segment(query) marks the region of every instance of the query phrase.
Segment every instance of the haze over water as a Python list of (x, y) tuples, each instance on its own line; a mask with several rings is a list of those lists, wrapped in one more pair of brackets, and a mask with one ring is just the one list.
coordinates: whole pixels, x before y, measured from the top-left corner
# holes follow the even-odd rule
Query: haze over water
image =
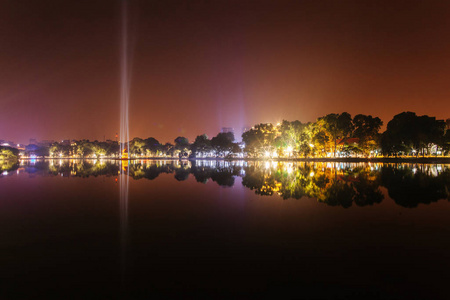
[[(293, 163), (226, 161), (138, 161), (128, 164), (118, 161), (40, 160), (24, 161), (17, 165), (3, 165), (0, 177), (0, 229), (2, 240), (0, 247), (0, 264), (2, 268), (0, 298), (25, 297), (44, 295), (94, 295), (116, 298), (139, 295), (156, 296), (195, 296), (207, 294), (218, 297), (281, 296), (293, 295), (297, 298), (361, 297), (366, 298), (446, 298), (446, 274), (450, 265), (449, 216), (450, 165), (408, 165), (329, 163)], [(123, 232), (123, 214), (120, 195), (120, 176), (127, 176), (129, 190), (127, 228)]]

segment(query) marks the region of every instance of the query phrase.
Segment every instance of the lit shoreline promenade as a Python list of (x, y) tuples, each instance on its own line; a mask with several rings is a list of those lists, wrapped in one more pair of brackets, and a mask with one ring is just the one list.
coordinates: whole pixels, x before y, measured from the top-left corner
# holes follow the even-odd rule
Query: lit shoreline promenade
[(96, 160), (136, 161), (145, 160), (159, 160), (176, 161), (180, 160), (185, 161), (258, 161), (289, 162), (356, 162), (379, 163), (422, 163), (426, 164), (443, 163), (450, 163), (450, 157), (437, 156), (413, 157), (409, 156), (395, 157), (377, 157), (367, 158), (361, 157), (319, 158), (244, 158), (231, 158), (209, 157), (185, 158), (162, 156), (153, 157), (151, 156), (148, 157), (144, 156), (142, 157), (131, 157), (127, 158), (109, 157), (101, 157), (99, 158), (91, 157), (20, 157), (19, 160), (85, 160), (89, 161)]

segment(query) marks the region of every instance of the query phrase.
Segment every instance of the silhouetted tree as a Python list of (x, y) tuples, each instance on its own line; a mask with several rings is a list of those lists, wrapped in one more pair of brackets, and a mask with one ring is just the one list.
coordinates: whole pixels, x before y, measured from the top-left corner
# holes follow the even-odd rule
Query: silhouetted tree
[(384, 153), (389, 155), (393, 154), (395, 155), (400, 152), (409, 153), (413, 150), (416, 151), (417, 155), (421, 152), (424, 156), (425, 150), (431, 144), (442, 145), (444, 139), (445, 123), (443, 120), (438, 120), (434, 117), (425, 116), (418, 116), (412, 112), (404, 112), (397, 115), (387, 124), (387, 130), (383, 133), (381, 141), (381, 146)]
[(217, 156), (218, 155), (224, 155), (229, 152), (231, 152), (233, 149), (234, 134), (230, 132), (226, 132), (228, 133), (220, 133), (216, 136), (211, 139), (211, 145), (214, 150), (215, 150)]
[(198, 154), (204, 155), (207, 153), (211, 152), (212, 148), (211, 147), (211, 142), (208, 138), (206, 134), (201, 135), (197, 136), (194, 142), (191, 146), (191, 149), (194, 156), (200, 155)]
[(180, 137), (180, 136), (174, 140), (175, 144), (175, 150), (179, 155), (180, 157), (188, 155), (189, 150), (190, 152), (190, 147), (188, 139), (184, 137)]
[(353, 125), (354, 129), (353, 136), (359, 139), (358, 145), (359, 147), (365, 155), (369, 155), (371, 150), (372, 151), (378, 148), (379, 136), (380, 138), (379, 131), (383, 123), (378, 117), (372, 117), (371, 115), (367, 115), (357, 114), (353, 119)]

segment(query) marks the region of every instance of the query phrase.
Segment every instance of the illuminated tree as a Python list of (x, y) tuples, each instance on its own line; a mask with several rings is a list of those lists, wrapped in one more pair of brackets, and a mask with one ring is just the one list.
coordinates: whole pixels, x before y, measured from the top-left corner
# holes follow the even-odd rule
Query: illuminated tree
[(352, 132), (353, 128), (352, 119), (350, 114), (346, 112), (339, 114), (329, 114), (323, 117), (319, 118), (318, 122), (320, 126), (324, 129), (331, 138), (334, 143), (334, 157), (336, 156), (337, 144), (337, 140), (349, 137)]
[(92, 154), (93, 152), (93, 148), (91, 143), (87, 140), (82, 140), (78, 142), (77, 141), (76, 149), (76, 153), (77, 155), (82, 157), (86, 157)]
[(146, 143), (143, 139), (139, 138), (135, 138), (129, 142), (129, 144), (130, 154), (139, 155), (146, 152)]
[(19, 155), (19, 150), (16, 149), (11, 147), (0, 146), (0, 160), (5, 160), (3, 161), (10, 160), (17, 160)]
[(245, 150), (251, 155), (258, 155), (263, 156), (267, 153), (273, 153), (275, 146), (275, 140), (278, 134), (276, 127), (269, 123), (265, 124), (258, 124), (248, 131), (243, 133), (242, 137), (245, 144)]
[(163, 145), (162, 148), (163, 153), (168, 156), (174, 156), (175, 154), (175, 149), (174, 145), (170, 144), (171, 143), (167, 143)]
[(450, 130), (447, 130), (445, 135), (444, 136), (442, 145), (443, 149), (445, 155), (448, 155), (450, 152)]
[(280, 135), (276, 139), (276, 143), (277, 147), (282, 149), (281, 153), (289, 157), (293, 154), (300, 154), (306, 156), (311, 152), (310, 146), (311, 142), (310, 123), (304, 124), (297, 120), (292, 122), (284, 120), (283, 121), (280, 126)]
[(320, 125), (320, 121), (316, 125), (313, 131), (314, 132), (312, 138), (312, 143), (314, 146), (314, 153), (319, 155), (323, 157), (327, 155), (325, 154), (331, 150), (331, 138), (327, 132)]
[(108, 151), (109, 145), (105, 142), (100, 142), (96, 141), (92, 143), (92, 150), (96, 157), (101, 157), (106, 155)]
[(354, 128), (353, 137), (359, 138), (358, 146), (366, 156), (370, 154), (370, 152), (377, 149), (380, 136), (379, 131), (383, 123), (378, 117), (372, 117), (371, 115), (367, 115), (357, 114), (353, 119), (353, 124)]

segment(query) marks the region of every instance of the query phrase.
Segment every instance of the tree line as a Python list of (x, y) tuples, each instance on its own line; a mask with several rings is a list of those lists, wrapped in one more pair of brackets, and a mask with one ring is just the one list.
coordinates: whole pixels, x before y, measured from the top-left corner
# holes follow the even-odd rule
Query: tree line
[(426, 115), (418, 116), (412, 112), (404, 112), (397, 115), (388, 123), (386, 131), (382, 133), (379, 132), (383, 124), (380, 118), (369, 115), (358, 114), (352, 118), (349, 113), (345, 112), (340, 114), (331, 114), (318, 118), (316, 122), (306, 123), (284, 121), (279, 125), (267, 124), (258, 124), (242, 135), (245, 145), (245, 150), (249, 156), (259, 157), (263, 156), (274, 157), (342, 157), (353, 156), (362, 157), (412, 155), (416, 156), (435, 155), (449, 155), (450, 141), (449, 121), (440, 120)]
[[(307, 158), (399, 156), (449, 155), (450, 147), (450, 140), (449, 121), (440, 120), (426, 115), (419, 116), (412, 112), (404, 112), (395, 116), (389, 121), (385, 132), (379, 133), (383, 123), (380, 118), (369, 115), (359, 114), (352, 117), (347, 111), (339, 114), (333, 113), (319, 118), (314, 122), (289, 121), (285, 120), (278, 124), (265, 123), (257, 124), (242, 134), (242, 143), (237, 143), (233, 133), (219, 133), (210, 139), (206, 134), (198, 135), (192, 143), (186, 137), (180, 136), (171, 143), (161, 143), (152, 137), (146, 139), (135, 138), (128, 142), (129, 156), (134, 157), (162, 157), (219, 158), (236, 157), (263, 158)], [(111, 141), (104, 142), (84, 140), (79, 140), (68, 144), (54, 143), (47, 149), (40, 149), (39, 154), (43, 156), (62, 157), (121, 157), (119, 142)]]

